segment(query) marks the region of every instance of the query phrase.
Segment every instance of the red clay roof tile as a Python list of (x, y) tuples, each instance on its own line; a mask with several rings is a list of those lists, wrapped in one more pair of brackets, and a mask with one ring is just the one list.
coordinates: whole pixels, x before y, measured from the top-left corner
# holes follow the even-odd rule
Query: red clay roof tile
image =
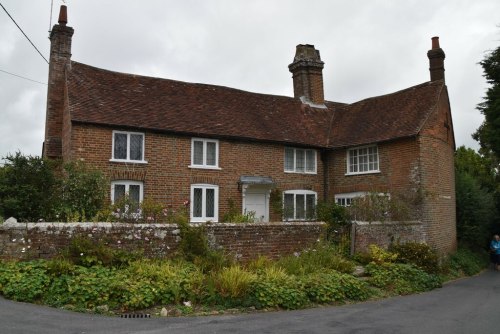
[(357, 145), (415, 135), (424, 123), (428, 113), (435, 106), (444, 83), (440, 81), (426, 83), (391, 94), (372, 98), (348, 105), (340, 103), (326, 102), (327, 108), (313, 108), (289, 97), (253, 93), (226, 87), (177, 81), (108, 71), (73, 61), (68, 77), (68, 90), (69, 108), (73, 122), (89, 123), (120, 128), (129, 128), (197, 136), (243, 139), (256, 141), (277, 142), (293, 145), (332, 148)]

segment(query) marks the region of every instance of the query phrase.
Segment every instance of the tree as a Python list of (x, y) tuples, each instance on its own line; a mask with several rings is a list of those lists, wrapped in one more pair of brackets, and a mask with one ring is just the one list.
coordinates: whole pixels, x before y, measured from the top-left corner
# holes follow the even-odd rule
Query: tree
[(18, 152), (14, 155), (9, 155), (4, 158), (5, 164), (0, 169), (0, 216), (6, 217), (15, 217), (19, 220), (24, 221), (36, 221), (39, 219), (49, 219), (51, 215), (51, 210), (53, 206), (55, 189), (57, 188), (57, 181), (54, 174), (51, 162), (46, 161), (39, 157), (25, 156)]
[(14, 217), (21, 221), (37, 222), (40, 218), (46, 221), (52, 220), (75, 221), (91, 220), (103, 206), (109, 186), (109, 182), (100, 171), (91, 169), (81, 163), (68, 163), (63, 166), (59, 161), (46, 160), (35, 156), (25, 156), (18, 152), (14, 155), (9, 155), (4, 158), (5, 162), (4, 166), (0, 168), (0, 217)]
[(480, 64), (483, 68), (484, 73), (487, 83), (491, 85), (487, 90), (486, 95), (483, 102), (479, 104), (477, 108), (485, 117), (484, 121), (477, 131), (473, 134), (473, 138), (479, 141), (482, 149), (486, 152), (491, 151), (498, 158), (497, 163), (500, 159), (500, 47), (487, 54)]
[(477, 153), (473, 149), (462, 147), (458, 148), (455, 154), (455, 168), (457, 223), (457, 232), (459, 242), (473, 248), (483, 248), (491, 234), (500, 232), (498, 223), (499, 215), (495, 201), (497, 172), (491, 163), (491, 158)]

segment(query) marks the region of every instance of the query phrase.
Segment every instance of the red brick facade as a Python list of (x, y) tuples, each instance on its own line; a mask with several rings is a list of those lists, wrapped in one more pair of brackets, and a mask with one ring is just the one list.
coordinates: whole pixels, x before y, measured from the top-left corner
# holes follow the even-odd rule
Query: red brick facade
[(219, 141), (219, 170), (191, 168), (191, 137), (149, 133), (145, 133), (145, 164), (110, 162), (111, 156), (112, 131), (117, 129), (74, 123), (71, 129), (70, 153), (63, 159), (84, 161), (104, 172), (110, 180), (134, 180), (144, 182), (144, 196), (175, 208), (181, 207), (185, 201), (190, 199), (190, 185), (201, 183), (219, 185), (219, 217), (230, 209), (228, 205), (230, 198), (238, 208), (242, 207), (242, 191), (237, 187), (241, 175), (254, 175), (271, 177), (275, 183), (275, 187), (283, 191), (297, 189), (305, 189), (315, 191), (321, 199), (323, 192), (323, 165), (318, 153), (316, 158), (317, 166), (317, 174), (284, 173), (284, 145), (224, 140)]

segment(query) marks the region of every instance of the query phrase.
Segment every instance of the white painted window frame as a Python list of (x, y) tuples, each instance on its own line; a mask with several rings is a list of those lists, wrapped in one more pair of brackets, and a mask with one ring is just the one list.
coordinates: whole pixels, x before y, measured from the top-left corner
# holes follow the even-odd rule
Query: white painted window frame
[[(219, 163), (219, 140), (214, 139), (198, 138), (191, 138), (191, 163), (188, 168), (214, 169), (220, 170)], [(194, 164), (195, 157), (194, 156), (194, 151), (195, 142), (203, 142), (203, 164)], [(207, 143), (215, 143), (215, 165), (207, 165)]]
[[(113, 130), (112, 135), (112, 148), (111, 157), (110, 161), (115, 162), (140, 163), (138, 164), (143, 163), (144, 165), (148, 161), (144, 160), (145, 154), (145, 133), (139, 132), (121, 131), (117, 130)], [(127, 136), (127, 158), (125, 159), (117, 159), (114, 157), (115, 147), (115, 134), (126, 134)], [(142, 135), (142, 155), (141, 160), (131, 160), (130, 157), (130, 136), (133, 135)]]
[[(289, 147), (285, 147), (284, 152), (284, 172), (287, 173), (311, 174), (317, 174), (317, 150), (313, 149), (309, 149)], [(304, 171), (297, 171), (297, 151), (302, 151), (304, 155)], [(287, 169), (286, 162), (287, 154), (287, 150), (293, 150), (293, 168), (291, 169)], [(312, 171), (307, 171), (307, 163), (308, 161), (307, 156), (307, 152), (313, 152), (314, 170)]]
[[(364, 197), (367, 193), (368, 192), (349, 192), (351, 193), (347, 193), (335, 194), (334, 198), (336, 204), (347, 207), (351, 205), (353, 199), (360, 197)], [(345, 202), (343, 203), (338, 203), (340, 202)]]
[[(310, 190), (298, 189), (294, 189), (296, 190), (287, 190), (283, 192), (283, 208), (285, 211), (285, 195), (289, 194), (293, 194), (294, 196), (293, 214), (293, 218), (283, 217), (287, 221), (304, 221), (311, 220), (307, 218), (307, 195), (314, 195), (315, 197), (315, 202), (314, 204), (316, 208), (317, 204), (318, 198), (317, 192)], [(301, 219), (303, 218), (298, 219), (296, 218), (297, 214), (297, 195), (304, 195), (305, 197), (304, 206), (305, 218)]]
[[(348, 149), (347, 148), (346, 159), (346, 174), (344, 175), (354, 175), (369, 174), (380, 173), (380, 159), (379, 150), (377, 145), (366, 145), (364, 146), (356, 147)], [(359, 151), (363, 149), (369, 149), (371, 148), (375, 148), (376, 150), (376, 161), (377, 169), (374, 169), (360, 172), (359, 169), (360, 164), (359, 163)], [(357, 163), (358, 171), (352, 172), (351, 171), (351, 157), (353, 153), (353, 152), (357, 152), (358, 159)]]
[[(218, 222), (219, 200), (219, 186), (211, 184), (192, 184), (190, 191), (190, 222), (205, 222), (209, 221), (214, 222)], [(202, 189), (202, 217), (194, 217), (194, 189)], [(206, 189), (214, 189), (214, 217), (206, 217)]]

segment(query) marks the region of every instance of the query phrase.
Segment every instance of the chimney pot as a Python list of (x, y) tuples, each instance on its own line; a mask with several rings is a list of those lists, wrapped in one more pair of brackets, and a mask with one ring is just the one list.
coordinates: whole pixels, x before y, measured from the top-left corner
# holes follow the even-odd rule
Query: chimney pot
[(67, 22), (67, 6), (63, 5), (61, 5), (59, 14), (58, 23), (63, 26), (66, 26)]
[(437, 36), (433, 37), (432, 38), (432, 49), (436, 49), (440, 48), (439, 41), (439, 37)]

